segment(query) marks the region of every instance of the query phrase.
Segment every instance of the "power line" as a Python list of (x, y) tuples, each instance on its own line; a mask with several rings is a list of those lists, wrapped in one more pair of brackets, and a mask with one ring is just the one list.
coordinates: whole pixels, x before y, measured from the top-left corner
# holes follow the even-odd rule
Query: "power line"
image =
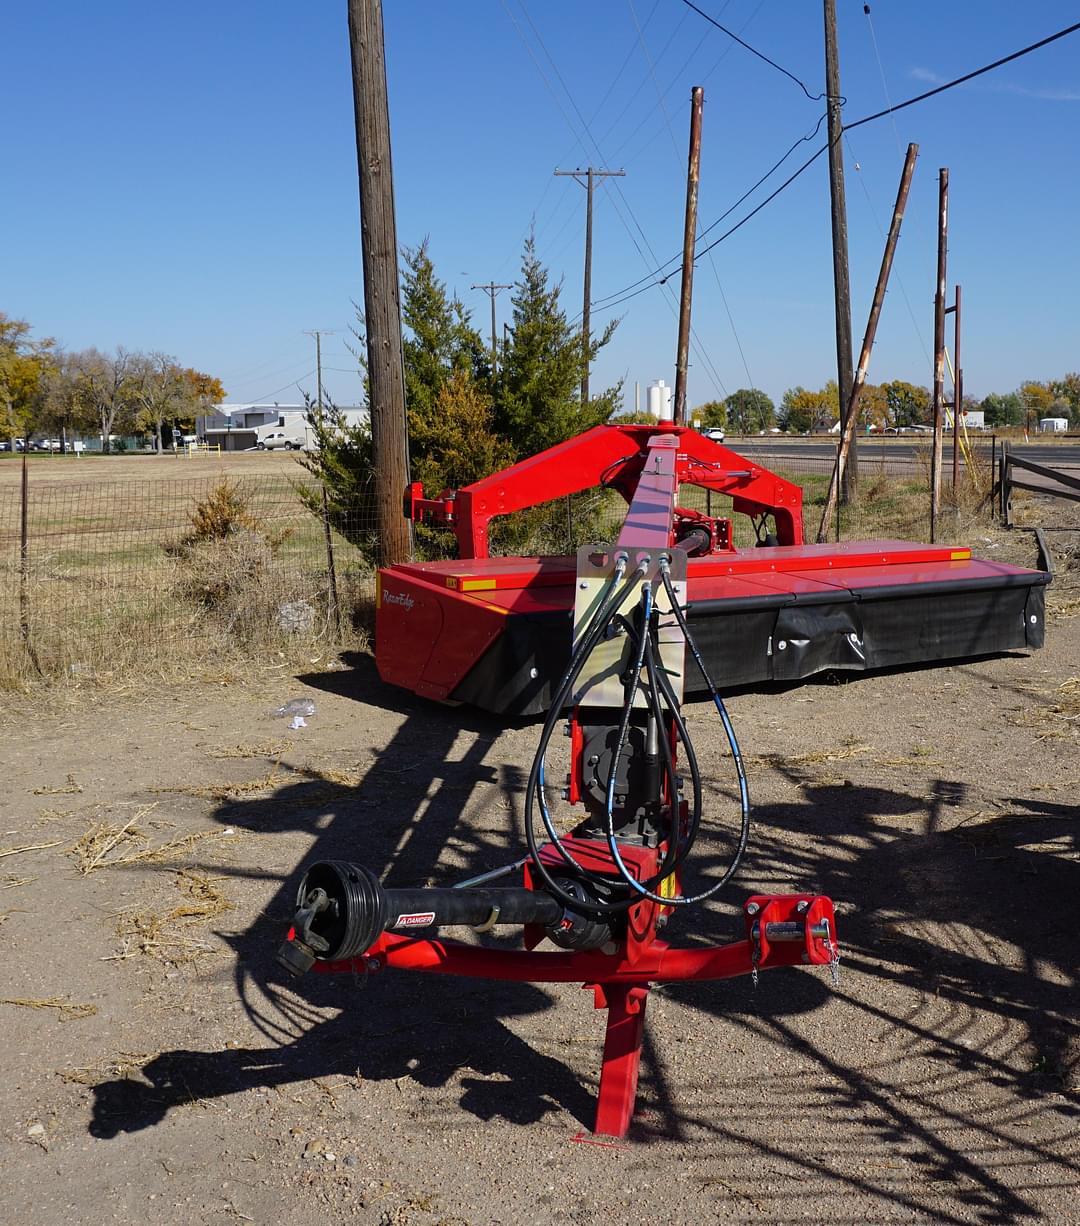
[[(942, 93), (1080, 30), (1079, 22), (980, 68), (916, 96), (845, 125), (846, 132)], [(805, 172), (828, 148), (827, 141), (775, 190), (739, 221), (706, 247), (695, 253), (695, 261), (735, 233)], [(604, 305), (598, 309), (609, 310), (647, 290), (654, 284), (661, 284), (681, 270), (681, 265), (666, 272), (660, 280), (646, 285), (640, 284), (647, 279), (659, 277), (668, 264), (680, 257), (676, 255), (636, 282), (631, 283), (603, 300)], [(741, 198), (742, 201), (767, 179), (802, 141), (796, 143), (765, 176)], [(707, 233), (734, 209), (736, 204), (701, 233)]]
[(800, 87), (808, 99), (812, 101), (818, 101), (828, 96), (824, 93), (811, 94), (804, 83), (792, 73), (745, 41), (695, 4), (690, 0), (682, 0), (685, 5), (758, 58), (768, 64), (788, 78)]
[[(816, 136), (827, 115), (823, 112), (813, 130), (795, 141), (790, 147), (766, 172), (714, 221), (700, 231), (699, 238), (706, 235), (729, 216), (771, 176), (787, 160), (800, 144), (810, 141)], [(681, 253), (677, 253), (652, 272), (623, 288), (597, 301), (594, 305), (599, 306), (606, 304), (606, 299), (618, 297), (637, 287), (644, 282), (663, 274), (660, 283), (681, 271), (681, 265), (664, 273), (667, 265), (680, 258)]]
[(976, 78), (1080, 30), (1080, 21), (1072, 25), (1030, 45), (960, 77), (892, 106), (846, 125), (849, 130), (904, 109)]
[[(584, 117), (543, 39), (530, 16), (524, 0), (518, 0), (519, 7), (580, 122), (581, 128), (599, 158), (603, 161), (603, 155)], [(646, 266), (657, 263), (657, 257), (620, 186), (615, 183), (617, 194), (649, 253), (647, 258), (613, 196), (612, 204), (632, 243)], [(548, 88), (553, 95), (571, 131), (578, 135), (531, 49), (525, 39), (520, 27), (507, 6), (507, 0), (502, 0), (504, 8), (508, 13)], [(720, 391), (723, 385), (710, 359), (698, 341), (698, 352), (707, 369), (712, 369), (710, 376)], [(677, 308), (673, 300), (674, 296), (669, 286), (668, 293), (672, 300), (668, 304), (673, 313), (677, 315)], [(578, 136), (579, 142), (584, 146), (584, 141)], [(691, 335), (696, 337), (692, 330)]]
[[(664, 101), (664, 95), (660, 88), (653, 61), (645, 44), (643, 28), (638, 22), (633, 0), (627, 0), (631, 15), (634, 22), (642, 52), (646, 59), (653, 84), (677, 160), (679, 156), (678, 144), (668, 111)], [(714, 259), (710, 253), (710, 262), (714, 276), (744, 368), (749, 379), (749, 370), (733, 317), (727, 302)], [(708, 363), (714, 376), (714, 382), (719, 382), (726, 395), (726, 389), (709, 356)], [(701, 234), (695, 234), (695, 246)]]
[[(881, 79), (885, 100), (888, 107), (892, 108), (891, 96), (890, 96), (871, 13), (870, 3), (864, 4), (864, 10)], [(896, 144), (897, 154), (903, 158), (903, 151), (895, 119), (891, 120)]]
[(254, 404), (261, 403), (291, 387), (296, 386), (300, 391), (299, 385), (300, 381), (307, 378), (316, 373), (314, 368), (292, 381), (273, 391), (261, 394), (249, 402)]

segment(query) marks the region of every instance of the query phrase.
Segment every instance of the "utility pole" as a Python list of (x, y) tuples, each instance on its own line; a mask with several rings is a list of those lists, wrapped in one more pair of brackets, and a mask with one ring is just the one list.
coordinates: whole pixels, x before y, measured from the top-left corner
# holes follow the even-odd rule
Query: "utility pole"
[(336, 335), (336, 330), (325, 329), (319, 330), (304, 330), (304, 334), (315, 337), (316, 346), (317, 370), (317, 407), (318, 421), (321, 427), (323, 416), (323, 396), (321, 366), (321, 335)]
[[(846, 427), (853, 383), (852, 334), (848, 253), (848, 238), (842, 140), (843, 136), (835, 0), (824, 0), (825, 54), (833, 258), (837, 375), (842, 430)], [(855, 498), (857, 487), (857, 457), (856, 438), (853, 432), (843, 476), (842, 496), (845, 503)]]
[(835, 511), (846, 461), (856, 434), (859, 401), (865, 384), (872, 349), (904, 216), (918, 152), (918, 144), (911, 143), (908, 147), (899, 187), (862, 345), (858, 367), (854, 375), (852, 392), (841, 440), (817, 536), (817, 543), (825, 542), (829, 523)]
[(496, 284), (492, 282), (487, 284), (475, 284), (470, 287), (474, 290), (482, 290), (489, 295), (491, 302), (491, 342), (492, 372), (493, 378), (497, 371), (496, 313), (495, 300), (500, 289), (513, 288), (509, 284)]
[(954, 288), (954, 305), (945, 309), (945, 315), (954, 314), (953, 387), (953, 431), (952, 482), (957, 513), (959, 513), (959, 502), (956, 497), (959, 475), (959, 417), (963, 410), (963, 382), (960, 361), (961, 326), (961, 287), (957, 284)]
[[(583, 355), (583, 371), (581, 387), (581, 399), (583, 406), (589, 399), (590, 336), (591, 272), (592, 250), (592, 225), (594, 180), (598, 178), (625, 176), (625, 171), (589, 168), (563, 171), (556, 169), (554, 175), (572, 177), (587, 190), (586, 236), (584, 270), (584, 293), (582, 319)], [(586, 175), (586, 182), (582, 184), (581, 175)]]
[[(328, 602), (330, 613), (336, 630), (340, 635), (341, 625), (340, 603), (336, 578), (336, 568), (330, 520), (328, 493), (325, 482), (320, 482), (324, 541), (327, 558)], [(321, 335), (334, 335), (335, 330), (305, 330), (305, 335), (314, 336), (316, 343), (317, 373), (317, 405), (318, 445), (322, 447), (323, 407), (323, 396), (321, 366)]]
[(411, 530), (402, 513), (402, 500), (408, 481), (408, 453), (396, 230), (381, 0), (347, 0), (359, 177), (365, 314), (379, 566), (410, 560), (412, 552)]
[(941, 508), (941, 437), (942, 411), (945, 394), (945, 279), (949, 248), (949, 168), (943, 165), (938, 172), (938, 238), (937, 261), (937, 290), (934, 295), (934, 441), (930, 456), (930, 542), (937, 544), (937, 523)]
[(677, 425), (684, 425), (686, 420), (686, 384), (689, 349), (691, 308), (698, 198), (703, 102), (703, 87), (695, 86), (692, 90), (683, 252), (673, 421)]

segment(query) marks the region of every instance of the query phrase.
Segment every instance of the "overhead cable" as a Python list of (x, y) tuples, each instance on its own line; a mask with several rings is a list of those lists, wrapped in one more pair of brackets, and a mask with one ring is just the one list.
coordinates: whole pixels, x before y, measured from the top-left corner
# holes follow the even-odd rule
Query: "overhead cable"
[[(913, 97), (844, 125), (843, 132), (849, 131), (928, 99), (969, 81), (1080, 30), (1079, 22), (980, 68)], [(828, 148), (827, 141), (775, 190), (739, 221), (707, 246), (695, 253), (695, 261), (732, 235), (756, 215), (807, 170)], [(679, 256), (673, 256), (648, 275), (599, 301), (597, 309), (608, 310), (636, 296), (654, 284), (660, 284), (681, 271), (681, 264), (665, 273), (664, 269)], [(740, 203), (768, 178), (801, 142), (796, 142), (770, 171), (740, 198)], [(737, 202), (701, 233), (706, 233), (713, 228), (737, 207)], [(650, 283), (641, 285), (646, 279)]]
[(683, 0), (684, 4), (702, 17), (707, 21), (754, 55), (787, 77), (800, 87), (808, 99), (812, 101), (817, 101), (827, 97), (826, 93), (811, 94), (806, 86), (799, 78), (737, 35), (695, 4), (690, 0)]

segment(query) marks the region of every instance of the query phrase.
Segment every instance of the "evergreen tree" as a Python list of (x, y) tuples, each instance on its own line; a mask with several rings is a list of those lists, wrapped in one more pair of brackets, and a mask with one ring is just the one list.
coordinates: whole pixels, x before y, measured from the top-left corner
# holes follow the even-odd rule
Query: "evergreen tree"
[[(510, 342), (504, 346), (503, 363), (496, 385), (496, 428), (508, 440), (517, 459), (531, 455), (611, 418), (621, 401), (621, 383), (581, 404), (580, 387), (583, 371), (583, 346), (580, 330), (571, 326), (560, 304), (561, 285), (549, 285), (548, 273), (537, 257), (532, 236), (525, 242), (520, 279), (512, 299), (513, 321)], [(592, 339), (589, 346), (590, 362), (610, 339), (619, 321), (610, 322), (600, 337)]]
[(490, 377), (484, 346), (478, 331), (472, 326), (468, 312), (459, 299), (449, 297), (444, 283), (437, 279), (426, 239), (416, 247), (403, 249), (402, 310), (405, 333), (403, 341), (406, 404), (410, 419), (410, 437), (413, 432), (413, 420), (430, 423), (441, 391), (453, 373), (465, 371), (485, 385)]

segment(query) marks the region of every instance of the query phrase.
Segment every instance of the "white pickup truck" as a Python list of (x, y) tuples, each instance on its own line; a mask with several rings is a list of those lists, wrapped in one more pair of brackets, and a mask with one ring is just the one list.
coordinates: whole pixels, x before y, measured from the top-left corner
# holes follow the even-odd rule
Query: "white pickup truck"
[(275, 424), (271, 424), (261, 427), (257, 436), (256, 446), (258, 450), (307, 450), (314, 445), (309, 423), (303, 415), (295, 414), (281, 419)]

